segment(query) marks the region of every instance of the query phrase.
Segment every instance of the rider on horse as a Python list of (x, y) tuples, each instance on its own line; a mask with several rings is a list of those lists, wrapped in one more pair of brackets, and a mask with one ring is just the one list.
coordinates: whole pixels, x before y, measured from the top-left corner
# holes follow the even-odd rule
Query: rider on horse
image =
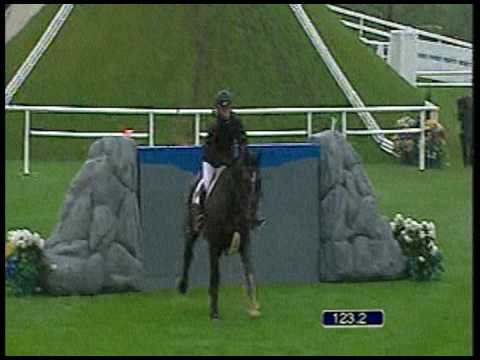
[[(202, 177), (194, 191), (192, 204), (193, 220), (195, 230), (199, 231), (202, 225), (204, 214), (204, 201), (211, 190), (212, 182), (220, 166), (231, 166), (235, 160), (239, 157), (242, 152), (247, 151), (247, 137), (240, 119), (237, 114), (233, 113), (231, 109), (232, 97), (231, 93), (227, 90), (222, 90), (217, 94), (215, 103), (217, 118), (215, 122), (210, 126), (205, 144), (203, 149), (202, 168)], [(253, 228), (264, 223), (265, 219), (253, 219)]]

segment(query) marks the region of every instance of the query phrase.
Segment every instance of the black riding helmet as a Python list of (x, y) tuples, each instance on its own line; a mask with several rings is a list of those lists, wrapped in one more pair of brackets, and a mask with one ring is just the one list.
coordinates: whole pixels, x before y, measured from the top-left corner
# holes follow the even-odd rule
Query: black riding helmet
[(223, 89), (217, 93), (215, 101), (215, 106), (220, 106), (224, 107), (226, 106), (230, 106), (232, 102), (232, 94), (229, 90), (225, 89)]

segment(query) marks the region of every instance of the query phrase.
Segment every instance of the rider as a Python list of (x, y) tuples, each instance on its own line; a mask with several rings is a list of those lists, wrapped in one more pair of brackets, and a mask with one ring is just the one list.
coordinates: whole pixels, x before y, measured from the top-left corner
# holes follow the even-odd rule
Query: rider
[[(203, 219), (203, 201), (208, 193), (217, 170), (221, 166), (230, 166), (242, 151), (246, 151), (247, 138), (240, 118), (231, 110), (232, 98), (230, 91), (224, 89), (217, 93), (215, 103), (217, 119), (210, 127), (203, 150), (202, 173), (202, 178), (199, 182), (193, 195), (193, 202), (192, 207), (195, 226), (198, 230)], [(258, 226), (262, 224), (264, 220), (253, 220), (253, 226)]]

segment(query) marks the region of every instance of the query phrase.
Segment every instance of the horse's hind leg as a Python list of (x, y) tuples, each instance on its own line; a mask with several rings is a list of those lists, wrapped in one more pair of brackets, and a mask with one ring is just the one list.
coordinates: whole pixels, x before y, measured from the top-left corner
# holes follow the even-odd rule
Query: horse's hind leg
[(210, 319), (214, 320), (219, 318), (218, 309), (218, 290), (220, 281), (219, 262), (219, 258), (221, 253), (218, 249), (211, 245), (209, 248), (210, 268), (209, 297), (209, 313)]
[(256, 293), (256, 286), (255, 284), (253, 268), (250, 257), (250, 245), (247, 240), (243, 245), (240, 250), (240, 254), (241, 260), (243, 267), (246, 285), (247, 294), (248, 302), (248, 306), (247, 310), (250, 316), (254, 317), (258, 317), (260, 314), (259, 310), (260, 306), (257, 300)]

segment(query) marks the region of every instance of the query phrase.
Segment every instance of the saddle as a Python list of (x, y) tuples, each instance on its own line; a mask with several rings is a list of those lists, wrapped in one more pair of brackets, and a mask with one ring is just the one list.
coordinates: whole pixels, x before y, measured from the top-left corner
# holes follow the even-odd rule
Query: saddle
[[(199, 194), (193, 194), (191, 201), (192, 229), (196, 234), (200, 233), (204, 225), (205, 219), (205, 204), (210, 194), (211, 194), (224, 171), (228, 167), (223, 165), (218, 168), (217, 169), (208, 189), (205, 189), (204, 183), (200, 187)], [(235, 233), (232, 239), (230, 248), (228, 252), (230, 254), (235, 253), (238, 249), (240, 241), (240, 237), (238, 233)], [(254, 229), (261, 226), (266, 222), (266, 218), (253, 218), (251, 221), (251, 228)], [(196, 195), (200, 197), (198, 202), (194, 201)], [(252, 180), (255, 184), (255, 173)], [(199, 182), (203, 181), (200, 178)]]

